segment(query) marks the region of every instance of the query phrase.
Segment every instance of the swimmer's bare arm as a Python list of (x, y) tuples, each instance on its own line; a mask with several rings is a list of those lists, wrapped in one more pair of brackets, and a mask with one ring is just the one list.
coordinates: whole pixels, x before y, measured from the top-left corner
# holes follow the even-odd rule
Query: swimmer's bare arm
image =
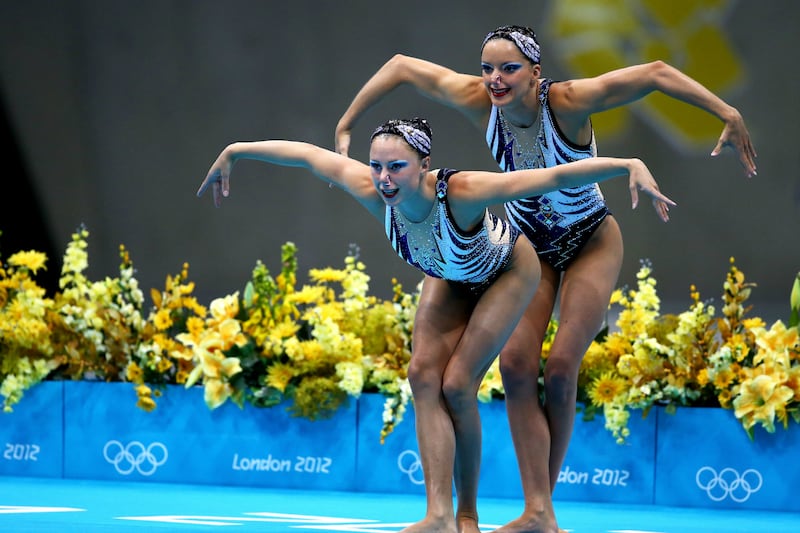
[(395, 89), (403, 85), (412, 85), (422, 94), (440, 103), (458, 110), (474, 123), (478, 124), (485, 119), (492, 106), (481, 77), (459, 73), (443, 66), (431, 62), (397, 53), (379, 69), (362, 87), (338, 122), (335, 133), (336, 152), (347, 155), (349, 150), (351, 131), (363, 114)]

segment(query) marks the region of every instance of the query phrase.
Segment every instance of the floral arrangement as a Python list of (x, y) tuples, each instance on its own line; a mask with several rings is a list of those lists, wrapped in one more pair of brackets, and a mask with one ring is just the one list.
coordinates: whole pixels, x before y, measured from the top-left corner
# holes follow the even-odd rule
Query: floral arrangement
[(151, 289), (152, 306), (147, 312), (127, 249), (121, 247), (119, 277), (93, 282), (84, 276), (88, 263), (88, 231), (83, 227), (74, 233), (64, 255), (58, 294), (49, 299), (32, 278), (47, 263), (44, 254), (34, 251), (17, 252), (0, 265), (0, 389), (6, 413), (23, 398), (24, 391), (45, 379), (124, 381), (133, 383), (139, 408), (153, 411), (165, 384), (203, 385), (205, 402), (211, 410), (230, 400), (241, 406), (247, 403), (264, 408), (287, 402), (294, 415), (315, 419), (332, 415), (349, 397), (358, 397), (363, 391), (386, 394), (382, 439), (401, 421), (411, 395), (406, 377), (417, 294), (407, 294), (395, 280), (390, 302), (369, 295), (369, 278), (354, 246), (346, 257), (344, 269), (312, 269), (309, 273), (312, 285), (296, 287), (296, 247), (288, 242), (282, 248), (282, 271), (274, 278), (260, 261), (243, 291), (215, 299), (207, 308), (197, 301), (186, 263), (178, 274), (167, 275), (164, 290)]
[(692, 303), (689, 309), (677, 315), (659, 313), (660, 303), (650, 265), (644, 261), (637, 275), (637, 288), (626, 291), (617, 289), (612, 296), (611, 304), (621, 306), (616, 332), (607, 332), (592, 343), (585, 356), (579, 376), (579, 400), (586, 404), (585, 415), (591, 418), (598, 409), (602, 409), (606, 427), (621, 444), (629, 434), (627, 423), (632, 409), (640, 409), (645, 417), (653, 405), (665, 405), (668, 412), (674, 412), (677, 406), (717, 406), (732, 410), (752, 439), (754, 427), (760, 425), (769, 432), (774, 432), (776, 419), (787, 428), (790, 417), (800, 423), (800, 337), (798, 329), (798, 310), (800, 306), (800, 274), (796, 277), (791, 294), (791, 315), (788, 327), (780, 320), (768, 327), (760, 317), (746, 317), (751, 308), (745, 304), (755, 284), (748, 283), (732, 258), (723, 288), (721, 316), (715, 316), (715, 307), (703, 301), (693, 285), (690, 294)]
[[(328, 417), (349, 400), (369, 391), (385, 395), (381, 442), (401, 422), (411, 397), (406, 372), (411, 353), (411, 339), (420, 286), (409, 294), (394, 280), (390, 301), (369, 294), (369, 277), (355, 247), (350, 248), (342, 268), (310, 269), (309, 284), (297, 287), (297, 248), (288, 242), (281, 249), (281, 272), (274, 276), (258, 261), (245, 288), (202, 305), (197, 301), (186, 263), (177, 274), (167, 275), (164, 288), (150, 290), (151, 307), (146, 308), (128, 250), (121, 246), (119, 276), (98, 281), (87, 280), (89, 231), (82, 227), (74, 233), (64, 255), (57, 294), (50, 296), (33, 280), (48, 258), (38, 251), (18, 251), (0, 263), (0, 393), (6, 413), (23, 398), (24, 392), (43, 380), (95, 380), (131, 382), (139, 408), (152, 411), (166, 385), (203, 386), (205, 403), (213, 410), (229, 400), (240, 406), (270, 407), (285, 403), (294, 415), (314, 419)], [(690, 309), (678, 315), (661, 315), (651, 266), (644, 262), (637, 276), (637, 289), (615, 291), (610, 304), (621, 307), (615, 330), (603, 331), (588, 349), (580, 372), (578, 398), (587, 419), (602, 411), (607, 428), (620, 443), (630, 434), (627, 425), (632, 409), (645, 414), (655, 405), (678, 406), (713, 405), (731, 409), (750, 435), (758, 424), (772, 433), (776, 420), (787, 427), (790, 417), (800, 423), (800, 273), (793, 287), (789, 325), (779, 321), (768, 328), (760, 318), (748, 318), (746, 302), (753, 286), (732, 261), (724, 286), (722, 316), (692, 288)], [(488, 370), (477, 396), (484, 403), (504, 396), (497, 360)], [(559, 323), (552, 319), (542, 351), (543, 368)]]

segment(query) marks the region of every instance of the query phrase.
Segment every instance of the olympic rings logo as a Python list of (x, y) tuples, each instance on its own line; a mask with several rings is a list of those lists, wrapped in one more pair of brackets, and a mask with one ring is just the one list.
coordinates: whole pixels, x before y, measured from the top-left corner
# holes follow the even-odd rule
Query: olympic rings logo
[(416, 452), (412, 450), (406, 450), (398, 455), (397, 464), (399, 470), (408, 476), (411, 482), (416, 485), (420, 485), (424, 484), (424, 475), (420, 459)]
[(732, 468), (725, 468), (718, 473), (715, 469), (709, 466), (704, 466), (697, 471), (696, 478), (697, 487), (706, 492), (711, 501), (721, 501), (728, 497), (737, 503), (741, 503), (749, 499), (752, 494), (760, 490), (763, 484), (763, 478), (759, 471), (754, 469), (748, 469), (741, 473)]
[(105, 460), (114, 466), (117, 472), (122, 475), (129, 475), (135, 470), (146, 477), (152, 475), (158, 467), (166, 463), (168, 456), (167, 446), (159, 442), (154, 442), (146, 447), (140, 441), (133, 441), (125, 446), (117, 440), (110, 440), (104, 446), (103, 453)]

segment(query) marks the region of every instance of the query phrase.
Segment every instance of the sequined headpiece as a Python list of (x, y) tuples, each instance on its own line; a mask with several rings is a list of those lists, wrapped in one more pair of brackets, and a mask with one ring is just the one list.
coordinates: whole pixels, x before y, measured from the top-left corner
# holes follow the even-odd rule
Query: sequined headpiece
[(418, 153), (424, 157), (430, 155), (431, 149), (431, 131), (427, 122), (423, 119), (416, 118), (409, 120), (401, 119), (391, 120), (386, 122), (377, 128), (370, 137), (370, 142), (377, 136), (383, 134), (390, 134), (400, 136)]
[(533, 64), (540, 64), (540, 46), (536, 38), (535, 32), (529, 28), (521, 26), (502, 26), (487, 34), (482, 44), (481, 51), (488, 41), (494, 39), (501, 38), (512, 41), (517, 47)]

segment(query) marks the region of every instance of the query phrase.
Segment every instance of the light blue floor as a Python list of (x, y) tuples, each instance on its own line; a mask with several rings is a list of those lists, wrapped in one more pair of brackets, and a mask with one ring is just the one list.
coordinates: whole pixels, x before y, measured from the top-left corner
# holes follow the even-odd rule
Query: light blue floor
[[(424, 510), (424, 497), (408, 495), (306, 491), (167, 484), (106, 482), (39, 478), (0, 477), (0, 533), (61, 533), (153, 531), (290, 532), (312, 531), (330, 532), (386, 533), (399, 531), (403, 526), (422, 517)], [(575, 533), (800, 533), (800, 514), (786, 513), (697, 509), (570, 502), (558, 501), (556, 507), (561, 527)], [(481, 499), (479, 503), (483, 531), (488, 531), (516, 517), (521, 509), (521, 502), (515, 500)]]

